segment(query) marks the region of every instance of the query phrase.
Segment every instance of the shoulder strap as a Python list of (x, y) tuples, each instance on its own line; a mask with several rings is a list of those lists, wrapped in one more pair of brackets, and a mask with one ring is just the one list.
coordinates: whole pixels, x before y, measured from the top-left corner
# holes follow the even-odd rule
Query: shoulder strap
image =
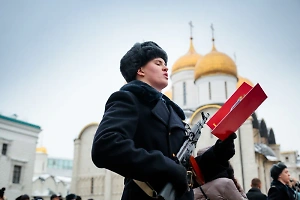
[(206, 200), (210, 200), (207, 196), (203, 190), (201, 186), (199, 186), (200, 191), (201, 191), (204, 196)]
[(157, 199), (158, 199), (158, 193), (153, 189), (151, 185), (146, 182), (144, 182), (133, 179), (133, 180), (147, 195), (152, 198)]

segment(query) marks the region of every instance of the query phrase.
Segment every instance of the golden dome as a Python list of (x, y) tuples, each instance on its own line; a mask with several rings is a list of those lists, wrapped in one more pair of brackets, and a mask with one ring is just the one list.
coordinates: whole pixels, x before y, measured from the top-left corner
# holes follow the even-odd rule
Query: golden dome
[(195, 80), (203, 76), (214, 74), (226, 74), (231, 75), (237, 77), (237, 68), (235, 62), (227, 55), (221, 52), (217, 51), (214, 45), (213, 46), (212, 51), (204, 56), (203, 58), (198, 61), (195, 67)]
[(172, 68), (172, 74), (179, 71), (189, 69), (194, 69), (197, 62), (202, 56), (196, 52), (193, 45), (192, 38), (190, 38), (190, 47), (187, 53), (179, 58), (174, 64)]
[(36, 149), (36, 153), (42, 153), (47, 154), (47, 149), (44, 147), (37, 147)]
[(171, 101), (172, 99), (172, 90), (170, 89), (165, 92), (164, 93), (165, 97), (166, 95)]
[(238, 76), (238, 81), (236, 87), (237, 88), (238, 88), (243, 84), (241, 83), (246, 82), (248, 84), (253, 87), (254, 86), (252, 82), (248, 79), (240, 76)]

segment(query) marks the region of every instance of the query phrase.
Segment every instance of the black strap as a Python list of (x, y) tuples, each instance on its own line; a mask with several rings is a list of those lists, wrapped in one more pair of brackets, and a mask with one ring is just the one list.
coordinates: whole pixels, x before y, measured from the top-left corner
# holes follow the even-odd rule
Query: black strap
[(206, 200), (210, 200), (207, 196), (203, 190), (201, 186), (199, 186), (200, 191), (201, 191), (204, 196)]

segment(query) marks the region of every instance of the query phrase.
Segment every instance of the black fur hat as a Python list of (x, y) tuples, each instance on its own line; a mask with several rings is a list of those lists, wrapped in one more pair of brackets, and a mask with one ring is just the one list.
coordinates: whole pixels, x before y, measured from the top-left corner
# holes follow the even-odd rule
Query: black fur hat
[(123, 76), (127, 82), (129, 82), (133, 80), (135, 80), (138, 69), (146, 64), (153, 59), (158, 58), (162, 58), (165, 62), (167, 65), (168, 58), (167, 53), (159, 46), (155, 43), (151, 41), (146, 41), (148, 42), (138, 43), (134, 44), (134, 45), (122, 58), (120, 62), (120, 70)]
[(275, 180), (277, 180), (279, 176), (286, 167), (287, 169), (287, 167), (284, 163), (280, 162), (278, 163), (273, 165), (270, 171), (271, 177)]

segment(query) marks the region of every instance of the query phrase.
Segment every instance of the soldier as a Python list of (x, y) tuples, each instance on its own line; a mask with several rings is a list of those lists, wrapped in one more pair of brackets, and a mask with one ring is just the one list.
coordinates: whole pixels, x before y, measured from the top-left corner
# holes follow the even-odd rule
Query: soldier
[(286, 165), (284, 163), (280, 162), (278, 163), (273, 165), (270, 171), (272, 179), (274, 180), (271, 183), (271, 187), (268, 192), (268, 200), (294, 200), (295, 198), (295, 193), (288, 185), (290, 181), (290, 175)]
[(174, 157), (180, 149), (186, 138), (185, 123), (182, 121), (186, 118), (181, 108), (161, 92), (168, 84), (168, 69), (167, 64), (168, 58), (166, 52), (158, 45), (154, 42), (148, 41), (141, 43), (136, 43), (122, 58), (120, 64), (120, 70), (127, 83), (121, 89), (110, 96), (105, 107), (105, 112), (94, 137), (92, 148), (92, 159), (95, 165), (100, 168), (106, 168), (119, 174), (125, 177), (125, 185), (122, 196), (122, 200), (149, 200), (156, 196), (167, 183), (172, 183), (176, 193), (176, 200), (193, 200), (193, 191), (188, 189), (187, 176), (187, 171), (183, 166), (175, 162)]

